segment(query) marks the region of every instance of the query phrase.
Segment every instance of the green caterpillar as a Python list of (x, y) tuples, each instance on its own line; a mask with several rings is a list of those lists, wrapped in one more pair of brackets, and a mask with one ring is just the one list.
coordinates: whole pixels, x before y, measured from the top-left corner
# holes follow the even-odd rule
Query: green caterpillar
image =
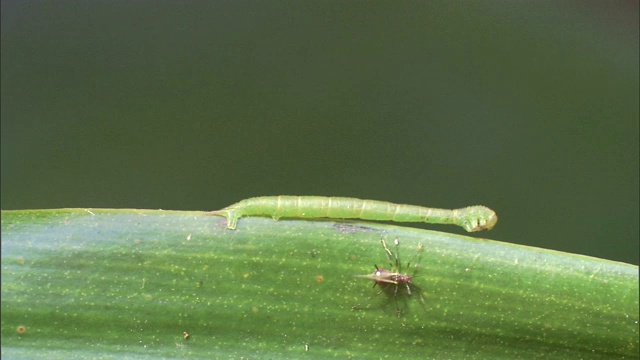
[(484, 206), (471, 206), (453, 210), (433, 208), (371, 200), (364, 200), (355, 198), (311, 196), (266, 196), (246, 199), (220, 210), (207, 212), (208, 215), (224, 216), (227, 220), (227, 229), (235, 229), (239, 218), (243, 216), (270, 216), (275, 220), (282, 218), (312, 218), (359, 219), (404, 222), (422, 222), (434, 224), (452, 224), (460, 226), (469, 232), (491, 229), (499, 219), (494, 211)]

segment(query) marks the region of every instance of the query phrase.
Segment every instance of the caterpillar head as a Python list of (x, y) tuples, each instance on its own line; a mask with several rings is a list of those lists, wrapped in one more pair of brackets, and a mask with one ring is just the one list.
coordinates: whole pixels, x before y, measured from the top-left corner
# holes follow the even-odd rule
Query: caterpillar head
[(498, 219), (497, 214), (492, 210), (484, 206), (478, 206), (471, 206), (464, 209), (464, 213), (459, 213), (461, 224), (468, 232), (472, 232), (491, 229), (497, 223)]

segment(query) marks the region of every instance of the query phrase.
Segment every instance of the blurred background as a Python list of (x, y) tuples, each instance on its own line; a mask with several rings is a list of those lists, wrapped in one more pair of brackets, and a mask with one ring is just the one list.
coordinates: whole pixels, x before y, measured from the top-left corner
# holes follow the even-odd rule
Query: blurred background
[[(476, 236), (639, 264), (639, 14), (637, 1), (482, 1), (346, 1), (197, 1), (1, 1), (1, 206), (3, 210), (70, 207), (214, 210), (251, 196), (288, 194), (346, 196), (446, 208), (485, 204), (498, 212), (500, 219), (495, 229)], [(415, 225), (442, 231), (465, 232), (452, 227)]]

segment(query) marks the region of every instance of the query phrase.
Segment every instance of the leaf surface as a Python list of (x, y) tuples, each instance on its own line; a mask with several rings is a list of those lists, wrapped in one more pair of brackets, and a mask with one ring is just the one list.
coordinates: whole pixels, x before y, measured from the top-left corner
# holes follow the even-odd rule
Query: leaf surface
[[(638, 357), (638, 267), (600, 259), (432, 231), (367, 222), (279, 220), (255, 217), (241, 218), (237, 230), (226, 230), (224, 218), (189, 212), (95, 209), (2, 211), (2, 358), (96, 358), (329, 358), (516, 359), (632, 359)], [(407, 271), (426, 302), (423, 308), (416, 293), (382, 291), (371, 280), (354, 277), (373, 273), (374, 265), (390, 268), (380, 238), (391, 245), (398, 238), (402, 268), (423, 244), (424, 250)], [(399, 307), (403, 316), (395, 316)]]

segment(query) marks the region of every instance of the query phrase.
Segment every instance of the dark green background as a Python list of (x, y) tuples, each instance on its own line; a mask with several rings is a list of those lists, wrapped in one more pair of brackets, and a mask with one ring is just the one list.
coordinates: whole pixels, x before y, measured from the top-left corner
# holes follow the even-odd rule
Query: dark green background
[[(639, 263), (639, 47), (637, 2), (561, 2), (491, 1), (487, 2), (303, 1), (158, 2), (154, 1), (2, 1), (1, 115), (2, 119), (2, 209), (93, 207), (187, 209), (213, 210), (250, 196), (288, 194), (349, 196), (449, 208), (481, 203), (494, 208), (501, 218), (495, 230), (480, 236), (634, 263)], [(433, 227), (445, 231), (459, 231), (449, 227)]]

